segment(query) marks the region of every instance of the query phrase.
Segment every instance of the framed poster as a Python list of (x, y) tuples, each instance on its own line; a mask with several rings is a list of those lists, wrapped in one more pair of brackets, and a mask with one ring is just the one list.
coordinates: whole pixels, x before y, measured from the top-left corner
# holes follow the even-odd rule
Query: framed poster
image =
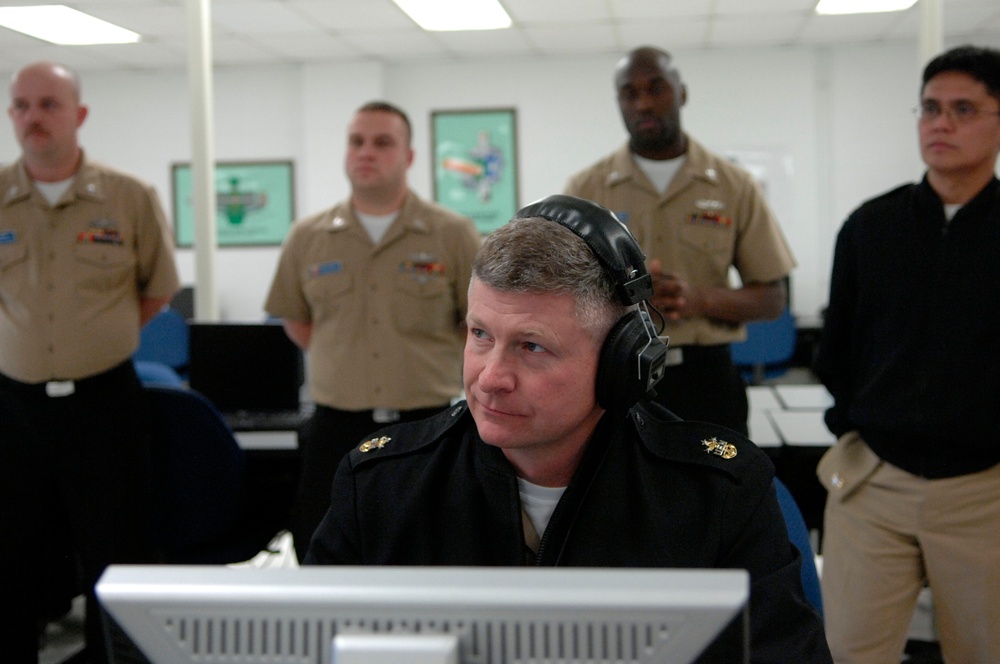
[[(281, 245), (295, 217), (293, 165), (291, 161), (261, 161), (257, 162), (216, 162), (215, 178), (217, 246), (258, 246)], [(171, 177), (175, 240), (177, 247), (191, 247), (194, 243), (194, 215), (192, 203), (192, 180), (190, 163), (172, 164)]]
[(432, 164), (434, 201), (473, 220), (481, 233), (488, 233), (508, 222), (518, 208), (516, 137), (516, 111), (511, 108), (432, 112)]

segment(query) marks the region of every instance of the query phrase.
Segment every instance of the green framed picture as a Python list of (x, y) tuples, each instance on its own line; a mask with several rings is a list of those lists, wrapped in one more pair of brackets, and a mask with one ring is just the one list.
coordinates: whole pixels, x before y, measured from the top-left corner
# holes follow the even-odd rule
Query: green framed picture
[[(293, 165), (291, 161), (250, 161), (246, 162), (216, 162), (215, 177), (217, 246), (269, 246), (281, 244), (295, 218)], [(190, 163), (172, 164), (172, 196), (174, 215), (175, 242), (177, 247), (191, 247), (194, 243), (194, 215), (192, 203), (192, 179)]]
[(516, 111), (511, 108), (496, 109), (441, 111), (432, 111), (433, 192), (435, 201), (448, 208), (473, 220), (481, 233), (489, 233), (508, 222), (518, 208), (518, 175), (516, 147)]

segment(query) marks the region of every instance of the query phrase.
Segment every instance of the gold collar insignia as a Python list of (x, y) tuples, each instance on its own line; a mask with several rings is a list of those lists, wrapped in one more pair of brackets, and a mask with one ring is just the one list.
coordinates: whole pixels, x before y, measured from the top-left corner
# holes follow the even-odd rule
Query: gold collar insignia
[(709, 439), (701, 441), (706, 453), (714, 454), (725, 459), (731, 459), (737, 456), (737, 450), (735, 446), (723, 440), (718, 440), (715, 436)]
[(373, 438), (360, 444), (359, 449), (360, 452), (365, 453), (372, 451), (374, 449), (381, 449), (385, 447), (387, 443), (391, 441), (391, 437), (385, 436)]

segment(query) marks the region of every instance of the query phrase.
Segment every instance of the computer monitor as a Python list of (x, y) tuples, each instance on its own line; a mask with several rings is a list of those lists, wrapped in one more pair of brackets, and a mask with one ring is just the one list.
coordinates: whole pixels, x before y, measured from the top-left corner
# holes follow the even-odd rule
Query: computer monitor
[[(648, 663), (689, 664), (734, 621), (745, 627), (750, 578), (744, 570), (428, 567), (310, 567), (290, 569), (261, 569), (185, 566), (110, 566), (97, 585), (97, 595), (103, 606), (154, 664), (222, 663), (371, 664), (402, 662), (409, 664)], [(746, 661), (745, 635), (740, 655), (726, 662)]]
[(300, 409), (300, 394), (304, 376), (302, 351), (288, 338), (281, 323), (243, 323), (189, 322), (189, 383), (191, 387), (204, 395), (223, 413), (296, 411)]

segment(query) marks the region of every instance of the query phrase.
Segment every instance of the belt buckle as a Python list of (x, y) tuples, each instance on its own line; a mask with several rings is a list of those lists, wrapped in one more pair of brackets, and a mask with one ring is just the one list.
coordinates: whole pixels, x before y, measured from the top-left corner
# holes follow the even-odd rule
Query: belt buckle
[(398, 409), (388, 408), (375, 408), (372, 412), (372, 418), (375, 423), (382, 424), (395, 422), (400, 420), (400, 412)]
[(75, 393), (75, 384), (73, 380), (68, 380), (64, 381), (50, 381), (45, 384), (45, 392), (48, 397), (57, 398), (69, 396)]

